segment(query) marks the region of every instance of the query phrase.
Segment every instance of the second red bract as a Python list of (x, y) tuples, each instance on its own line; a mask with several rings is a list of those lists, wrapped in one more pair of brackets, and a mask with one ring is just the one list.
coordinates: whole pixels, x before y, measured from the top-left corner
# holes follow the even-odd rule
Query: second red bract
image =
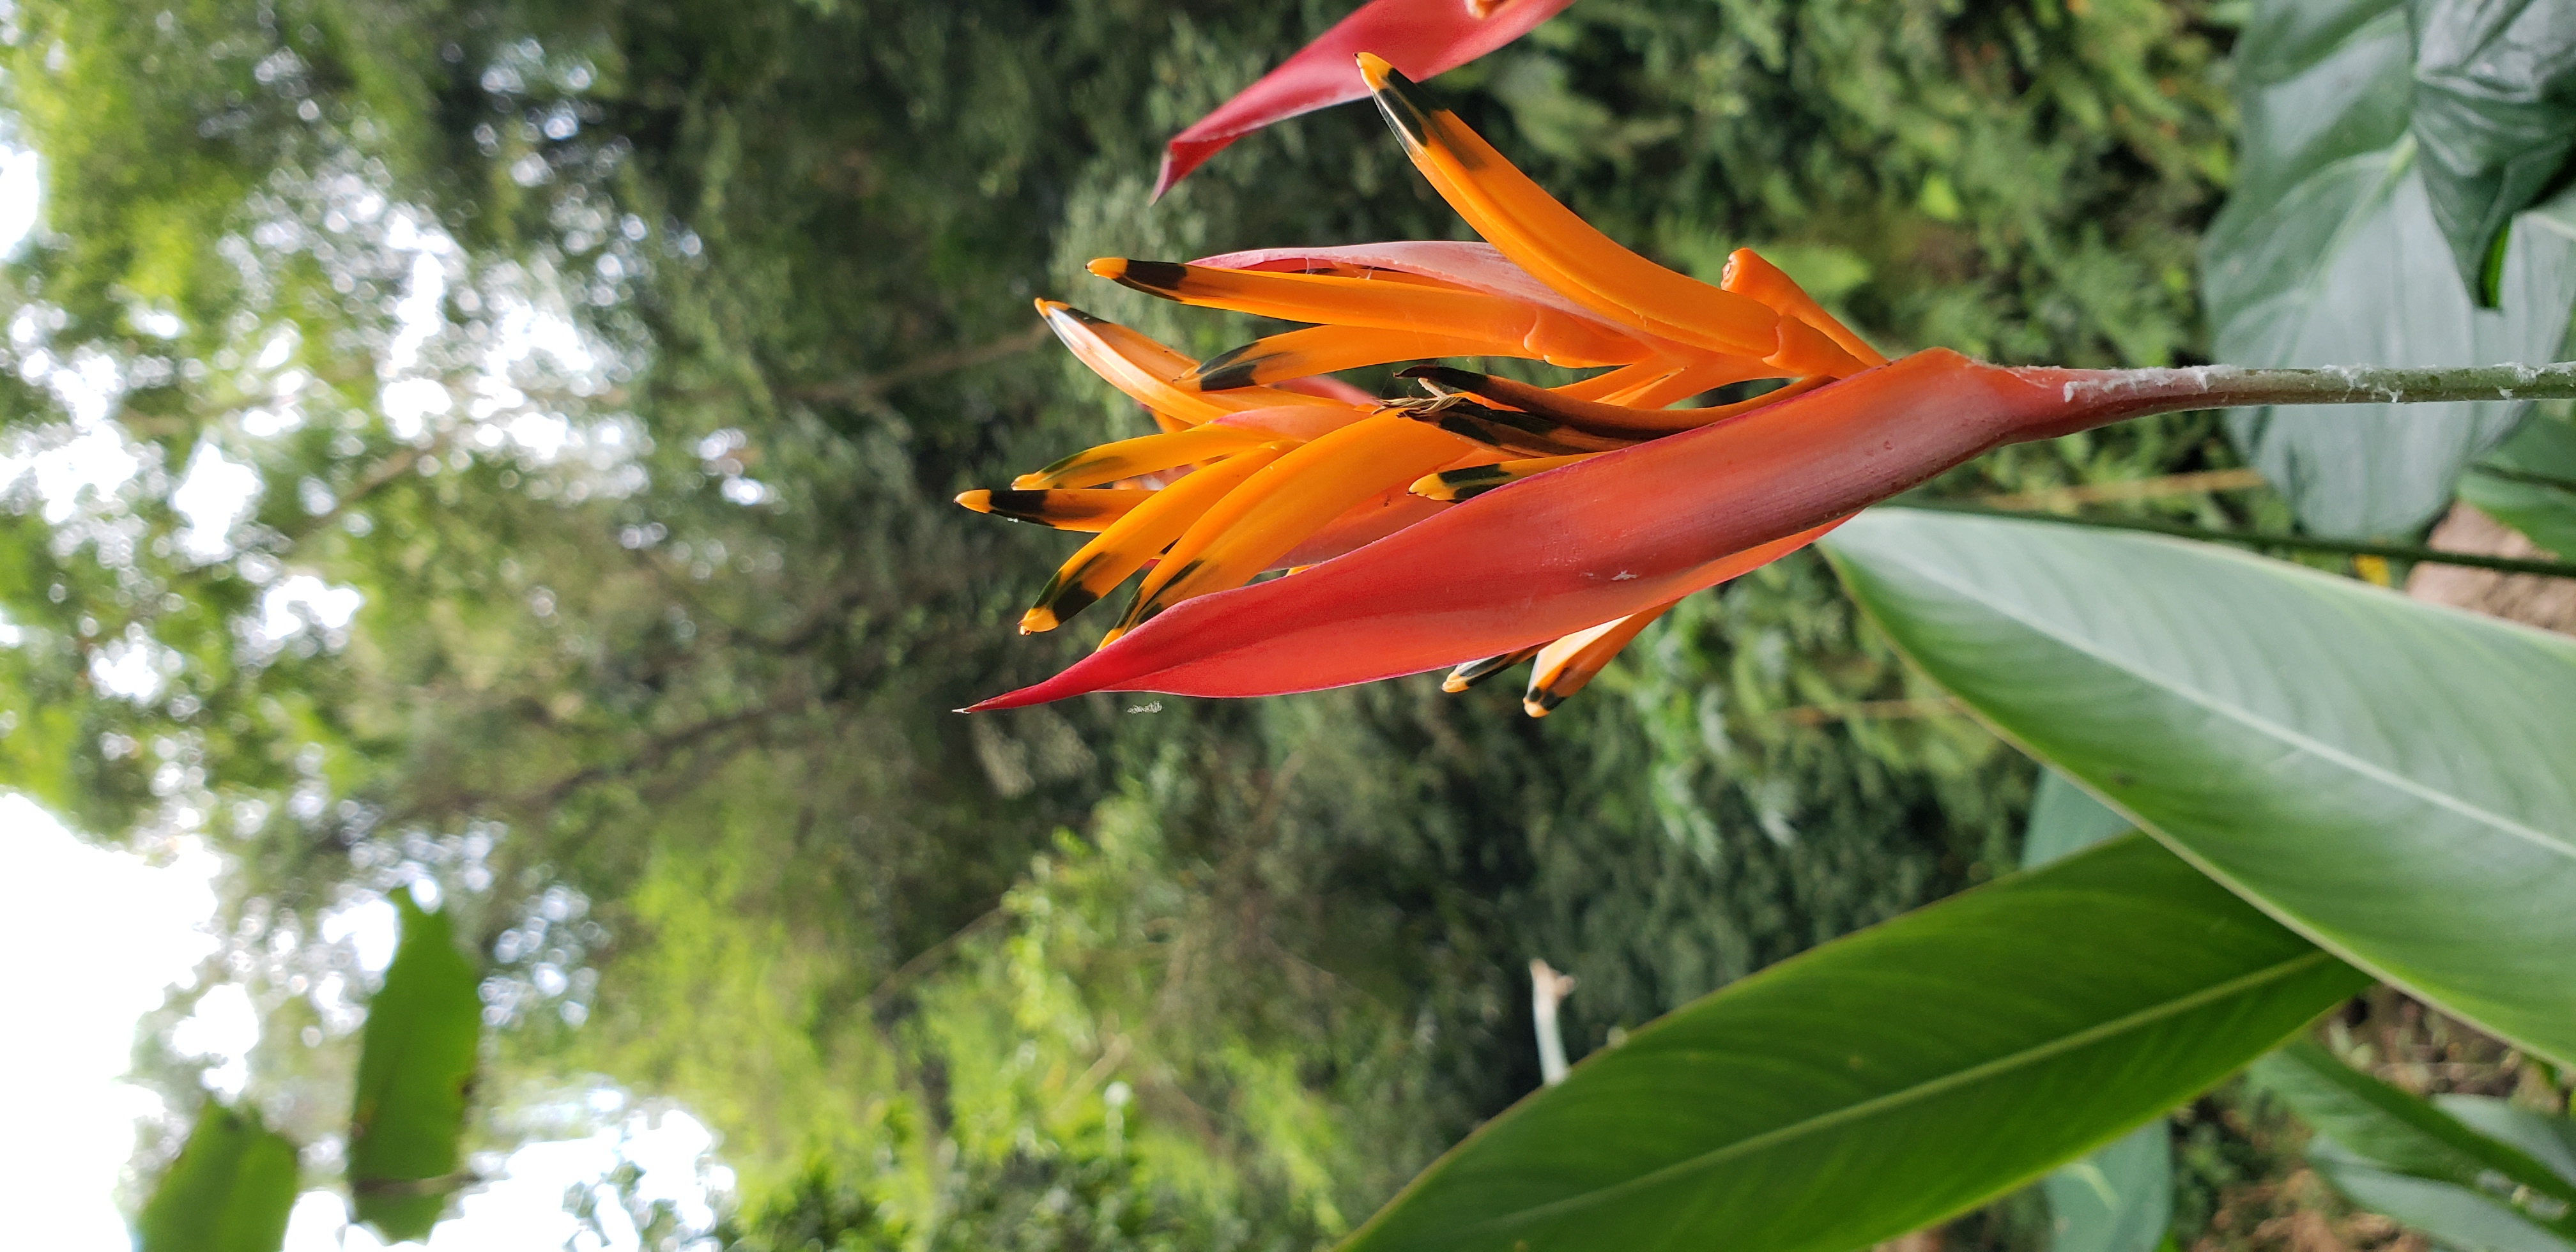
[(1573, 0), (1500, 0), (1487, 4), (1464, 0), (1372, 0), (1263, 77), (1169, 141), (1152, 195), (1157, 198), (1215, 153), (1243, 135), (1280, 120), (1364, 97), (1368, 92), (1351, 68), (1353, 56), (1365, 52), (1381, 53), (1403, 74), (1421, 80), (1490, 54), (1566, 8)]

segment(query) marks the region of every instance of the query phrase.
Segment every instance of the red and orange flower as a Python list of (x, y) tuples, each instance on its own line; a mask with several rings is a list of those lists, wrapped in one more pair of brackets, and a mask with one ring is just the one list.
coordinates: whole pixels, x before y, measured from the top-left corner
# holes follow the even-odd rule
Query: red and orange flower
[[(1053, 629), (1142, 572), (1138, 587), (1098, 651), (1050, 680), (973, 706), (1003, 709), (1103, 689), (1235, 697), (1315, 689), (1452, 666), (1451, 690), (1534, 658), (1525, 707), (1540, 716), (1577, 690), (1674, 601), (1801, 548), (1861, 508), (2003, 442), (2055, 434), (2138, 412), (2138, 399), (2092, 390), (2072, 371), (1999, 370), (1938, 349), (1891, 363), (1751, 250), (1736, 251), (1717, 286), (1668, 270), (1616, 244), (1554, 200), (1453, 115), (1432, 107), (1382, 59), (1360, 56), (1362, 79), (1420, 171), (1487, 243), (1420, 242), (1244, 252), (1183, 264), (1103, 258), (1091, 271), (1157, 297), (1309, 324), (1197, 363), (1139, 334), (1042, 299), (1040, 313), (1083, 361), (1154, 414), (1161, 432), (1093, 447), (959, 503), (978, 510), (1093, 534), (1027, 610), (1022, 632)], [(1384, 404), (1322, 376), (1359, 366), (1460, 357), (1512, 357), (1602, 372), (1547, 388), (1434, 364), (1404, 370), (1427, 394)], [(1722, 386), (1764, 380), (1776, 388), (1735, 404), (1668, 408)]]

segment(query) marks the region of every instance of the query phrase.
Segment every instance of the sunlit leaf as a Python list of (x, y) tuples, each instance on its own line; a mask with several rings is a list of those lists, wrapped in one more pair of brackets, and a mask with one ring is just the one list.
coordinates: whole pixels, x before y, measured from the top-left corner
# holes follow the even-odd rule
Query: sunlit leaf
[(1996, 727), (2121, 810), (2241, 894), (2344, 957), (2490, 1031), (2559, 1060), (2576, 1056), (2576, 980), (2566, 976), (2576, 930), (2576, 640), (2415, 602), (2393, 592), (2208, 545), (2042, 523), (1885, 509), (1847, 524), (1827, 550), (1858, 600), (1918, 665)]
[(447, 915), (423, 911), (405, 892), (392, 896), (401, 913), (401, 938), (383, 986), (370, 1002), (363, 1032), (350, 1136), (348, 1174), (357, 1220), (374, 1225), (388, 1240), (425, 1239), (452, 1193), (465, 1182), (461, 1138), (475, 1070), (481, 1025), (477, 972), (455, 945)]
[(2310, 1159), (2327, 1177), (2356, 1200), (2420, 1229), (2453, 1248), (2553, 1252), (2576, 1247), (2576, 1124), (2515, 1108), (2501, 1100), (2447, 1096), (2440, 1107), (2346, 1067), (2317, 1045), (2300, 1042), (2256, 1063), (2253, 1080), (2283, 1099), (2321, 1138), (2310, 1146)]
[(1917, 911), (1778, 964), (1663, 1018), (1483, 1127), (1437, 1163), (1345, 1245), (1346, 1252), (1428, 1249), (1615, 1249), (1707, 1245), (1749, 1252), (1840, 1252), (1921, 1227), (2030, 1180), (2054, 1164), (2100, 1145), (2216, 1081), (2367, 981), (2245, 904), (2142, 836), (2130, 836)]
[(255, 1113), (230, 1109), (210, 1099), (201, 1111), (183, 1149), (156, 1186), (137, 1223), (139, 1252), (274, 1252), (281, 1247), (296, 1194), (298, 1161), (294, 1144), (262, 1126)]
[[(2238, 183), (2204, 243), (2204, 291), (2219, 359), (2246, 365), (2452, 364), (2554, 360), (2576, 300), (2576, 202), (2564, 197), (2514, 218), (2495, 276), (2496, 309), (2479, 309), (2438, 217), (2427, 170), (2474, 158), (2433, 145), (2423, 134), (2454, 135), (2454, 121), (2414, 128), (2417, 54), (2405, 5), (2395, 0), (2265, 0), (2238, 45), (2238, 80), (2244, 117)], [(2231, 415), (2231, 432), (2263, 474), (2289, 496), (2307, 527), (2328, 534), (2394, 536), (2412, 532), (2445, 508), (2461, 468), (2511, 431), (2527, 404), (2454, 404), (2241, 410)], [(2512, 61), (2494, 67), (2499, 90), (2516, 89), (2513, 75), (2532, 68)]]

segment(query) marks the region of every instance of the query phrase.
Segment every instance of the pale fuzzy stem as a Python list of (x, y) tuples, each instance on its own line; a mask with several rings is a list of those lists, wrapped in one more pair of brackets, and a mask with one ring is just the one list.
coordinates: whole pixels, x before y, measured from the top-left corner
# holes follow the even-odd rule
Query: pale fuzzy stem
[(2034, 382), (2058, 386), (2066, 402), (2107, 402), (2127, 416), (2183, 409), (2316, 404), (2459, 402), (2576, 399), (2576, 362), (2532, 366), (2511, 364), (2442, 368), (2354, 367), (2259, 369), (2222, 365), (2169, 369), (2091, 370), (2032, 368), (2012, 371)]
[(1574, 978), (1554, 970), (1544, 959), (1533, 959), (1530, 964), (1533, 989), (1533, 1015), (1544, 1085), (1552, 1086), (1562, 1081), (1568, 1069), (1568, 1062), (1561, 1038), (1558, 1016), (1559, 1004), (1573, 988)]

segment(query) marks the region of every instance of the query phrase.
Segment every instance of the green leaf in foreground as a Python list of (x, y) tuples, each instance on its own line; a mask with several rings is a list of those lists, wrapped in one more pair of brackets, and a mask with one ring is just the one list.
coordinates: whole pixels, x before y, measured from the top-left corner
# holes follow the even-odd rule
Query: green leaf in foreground
[(1986, 720), (2129, 815), (2232, 888), (2341, 956), (2490, 1031), (2564, 1063), (2576, 1049), (2576, 769), (2576, 640), (2418, 603), (2389, 591), (2209, 545), (2031, 522), (1882, 508), (1850, 522), (1823, 545), (1857, 599), (1917, 664)]
[(1917, 911), (1782, 962), (1664, 1017), (1493, 1120), (1441, 1159), (1346, 1244), (1345, 1252), (1433, 1249), (1621, 1249), (1720, 1245), (1736, 1252), (1844, 1252), (1960, 1212), (2118, 1135), (2222, 1078), (2367, 982), (2363, 977), (2254, 910), (2142, 836), (2130, 836)]
[(160, 1181), (138, 1218), (138, 1252), (274, 1252), (282, 1246), (297, 1187), (298, 1153), (292, 1142), (262, 1126), (255, 1114), (226, 1108), (210, 1098), (200, 1113), (181, 1152)]
[[(2052, 1214), (2049, 1252), (2152, 1252), (2165, 1237), (2171, 1216), (2172, 1147), (2169, 1120), (2160, 1117), (2080, 1159), (2061, 1166), (2044, 1179), (2041, 1187)], [(2058, 773), (2042, 767), (2025, 833), (2022, 866), (2033, 869), (2132, 830), (2134, 825)]]
[(401, 913), (401, 938), (384, 983), (370, 1003), (363, 1032), (350, 1137), (348, 1174), (357, 1219), (375, 1226), (388, 1241), (426, 1238), (453, 1191), (463, 1184), (461, 1140), (479, 1044), (481, 1013), (477, 973), (455, 946), (447, 916), (421, 910), (404, 891), (392, 896)]
[(2460, 498), (2521, 533), (2539, 547), (2567, 559), (2576, 559), (2576, 424), (2546, 416), (2534, 416), (2461, 481)]
[(2321, 1136), (2310, 1148), (2311, 1163), (2356, 1201), (2418, 1228), (2453, 1248), (2556, 1252), (2576, 1247), (2576, 1124), (2519, 1110), (2500, 1100), (2449, 1096), (2440, 1107), (2352, 1070), (2312, 1043), (2299, 1043), (2257, 1063), (2254, 1080), (2279, 1097)]

